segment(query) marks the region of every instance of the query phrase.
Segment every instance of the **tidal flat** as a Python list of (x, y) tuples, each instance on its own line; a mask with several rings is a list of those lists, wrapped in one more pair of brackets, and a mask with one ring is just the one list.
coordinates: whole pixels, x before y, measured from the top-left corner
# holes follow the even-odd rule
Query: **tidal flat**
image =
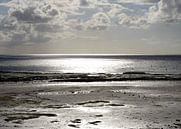
[(146, 83), (148, 82), (135, 81), (134, 83), (126, 84), (119, 82), (115, 83), (111, 82), (87, 83), (72, 83), (68, 85), (57, 82), (56, 84), (48, 82), (36, 83), (31, 84), (26, 82), (24, 83), (16, 82), (18, 83), (1, 83), (0, 90), (0, 129), (72, 129), (76, 128), (85, 129), (177, 129), (181, 129), (181, 89), (180, 82), (174, 85), (167, 82), (159, 82), (163, 85), (158, 86), (158, 82)]

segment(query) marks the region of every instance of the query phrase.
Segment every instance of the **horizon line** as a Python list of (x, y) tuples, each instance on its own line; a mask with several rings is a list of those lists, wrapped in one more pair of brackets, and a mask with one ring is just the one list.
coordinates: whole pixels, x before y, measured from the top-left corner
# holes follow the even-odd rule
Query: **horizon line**
[(0, 56), (181, 56), (181, 54), (0, 54)]

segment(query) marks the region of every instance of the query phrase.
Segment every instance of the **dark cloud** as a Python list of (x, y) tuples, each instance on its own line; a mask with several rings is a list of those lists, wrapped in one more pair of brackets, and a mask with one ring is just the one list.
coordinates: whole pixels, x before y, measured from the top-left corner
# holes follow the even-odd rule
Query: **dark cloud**
[(62, 29), (63, 29), (60, 25), (54, 24), (54, 25), (50, 23), (46, 24), (42, 23), (40, 24), (36, 24), (34, 27), (35, 30), (39, 32), (58, 32)]
[(88, 6), (89, 4), (90, 3), (86, 0), (80, 0), (80, 6)]
[(14, 17), (18, 20), (16, 21), (20, 21), (32, 23), (45, 23), (51, 20), (56, 16), (60, 13), (59, 12), (58, 9), (54, 8), (52, 5), (45, 3), (43, 5), (39, 6), (38, 5), (28, 6), (20, 8), (15, 8), (11, 9), (9, 13), (11, 17)]
[(17, 26), (17, 22), (15, 18), (4, 16), (0, 21), (0, 30), (4, 32), (8, 32), (12, 30), (15, 30)]
[(35, 12), (35, 8), (29, 7), (31, 8), (27, 8), (23, 10), (15, 10), (10, 13), (10, 16), (14, 17), (19, 21), (27, 22), (32, 23), (44, 23), (49, 21), (50, 19), (51, 21), (51, 18), (46, 16), (42, 16), (38, 14)]

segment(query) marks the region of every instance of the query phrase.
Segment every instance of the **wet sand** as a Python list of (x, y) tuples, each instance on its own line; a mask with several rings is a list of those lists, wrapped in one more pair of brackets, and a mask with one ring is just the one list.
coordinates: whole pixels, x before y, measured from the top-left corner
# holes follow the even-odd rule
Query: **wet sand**
[(36, 81), (43, 82), (41, 81), (50, 82), (93, 82), (118, 81), (142, 81), (166, 81), (181, 81), (181, 74), (157, 74), (142, 72), (137, 71), (131, 72), (125, 72), (117, 74), (113, 73), (112, 74), (106, 73), (46, 73), (22, 72), (4, 72), (0, 71), (0, 82), (29, 82)]
[(43, 86), (38, 84), (30, 87), (25, 84), (21, 84), (22, 86), (12, 84), (7, 86), (3, 83), (0, 87), (0, 129), (70, 129), (74, 129), (78, 128), (83, 129), (177, 129), (181, 129), (181, 86), (149, 87), (140, 86), (136, 87), (130, 86), (89, 86), (85, 87), (81, 86), (67, 86), (51, 85)]

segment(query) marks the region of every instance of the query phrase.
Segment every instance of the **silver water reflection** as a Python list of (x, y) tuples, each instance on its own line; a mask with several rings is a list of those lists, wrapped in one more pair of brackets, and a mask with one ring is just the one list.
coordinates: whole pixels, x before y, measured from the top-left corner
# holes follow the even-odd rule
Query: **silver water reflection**
[(36, 55), (38, 56), (20, 56), (14, 57), (8, 56), (4, 57), (0, 56), (0, 71), (6, 71), (13, 72), (11, 71), (22, 72), (40, 72), (73, 73), (120, 73), (132, 71), (138, 71), (151, 73), (166, 74), (181, 74), (181, 56), (160, 56), (162, 57), (156, 56), (105, 56), (101, 57), (93, 56), (91, 58), (86, 56), (82, 57), (74, 56), (75, 57), (59, 56), (42, 56)]
[(56, 70), (57, 71), (65, 73), (116, 73), (119, 66), (120, 67), (128, 67), (131, 62), (132, 61), (123, 60), (119, 61), (121, 60), (107, 59), (91, 59), (82, 58), (78, 59), (71, 59), (53, 60), (47, 60), (47, 62), (45, 62), (51, 66), (53, 66)]
[(8, 70), (11, 71), (20, 71), (47, 72), (52, 72), (71, 73), (116, 73), (120, 67), (123, 68), (129, 67), (130, 64), (133, 63), (131, 60), (127, 60), (121, 59), (122, 60), (114, 59), (106, 59), (86, 58), (57, 58), (55, 59), (41, 59), (23, 60), (19, 60), (5, 61), (0, 63), (0, 69), (4, 71)]

